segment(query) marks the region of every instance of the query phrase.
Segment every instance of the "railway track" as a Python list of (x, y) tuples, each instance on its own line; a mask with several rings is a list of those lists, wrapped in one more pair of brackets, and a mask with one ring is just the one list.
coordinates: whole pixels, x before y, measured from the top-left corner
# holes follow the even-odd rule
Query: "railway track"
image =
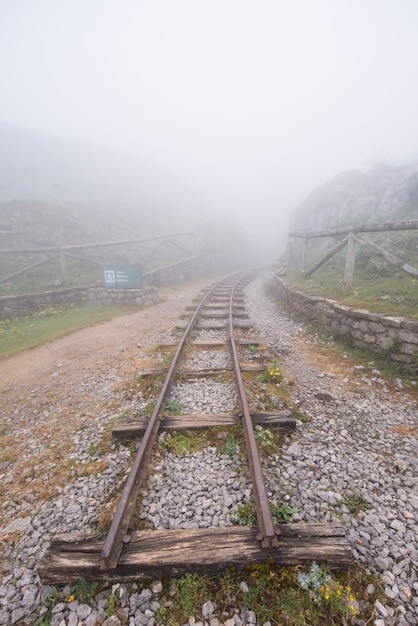
[[(252, 327), (246, 316), (243, 289), (254, 274), (237, 274), (214, 285), (189, 312), (187, 322), (179, 329), (182, 333), (169, 366), (141, 373), (143, 377), (159, 375), (164, 371), (164, 379), (150, 418), (124, 421), (114, 427), (112, 433), (114, 437), (124, 439), (141, 436), (141, 441), (111, 524), (106, 536), (69, 534), (55, 537), (39, 568), (40, 576), (47, 582), (62, 584), (83, 577), (96, 580), (137, 580), (142, 577), (169, 577), (181, 575), (188, 571), (205, 572), (223, 569), (229, 566), (241, 567), (270, 560), (283, 565), (291, 565), (310, 560), (326, 561), (331, 567), (342, 567), (352, 562), (351, 551), (340, 524), (278, 524), (274, 522), (254, 428), (256, 423), (288, 432), (295, 429), (295, 420), (287, 409), (273, 413), (251, 412), (243, 377), (243, 372), (265, 370), (266, 364), (244, 364), (240, 351), (243, 346), (257, 344), (250, 335)], [(148, 472), (153, 450), (161, 429), (183, 429), (225, 427), (238, 424), (243, 428), (257, 521), (255, 526), (244, 527), (232, 526), (212, 528), (132, 531), (132, 520), (140, 491)], [(232, 413), (170, 416), (164, 412), (177, 379), (220, 376), (232, 373), (237, 391), (238, 410)], [(198, 351), (208, 346), (226, 351), (230, 358), (228, 366), (193, 369), (184, 365), (186, 351)], [(199, 341), (198, 334), (200, 329), (222, 334), (224, 338)]]

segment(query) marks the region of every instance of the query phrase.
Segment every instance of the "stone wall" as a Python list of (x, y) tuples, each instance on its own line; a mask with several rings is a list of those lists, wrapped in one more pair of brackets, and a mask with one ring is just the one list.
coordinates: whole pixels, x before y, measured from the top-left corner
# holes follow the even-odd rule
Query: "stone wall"
[(45, 310), (50, 307), (57, 308), (71, 303), (82, 302), (86, 298), (88, 287), (53, 290), (45, 292), (3, 297), (0, 298), (0, 319), (3, 320), (16, 317), (21, 317)]
[(288, 310), (309, 320), (336, 337), (348, 340), (358, 347), (367, 348), (376, 353), (385, 353), (395, 363), (412, 372), (418, 372), (418, 322), (405, 320), (401, 317), (392, 317), (370, 312), (364, 309), (357, 309), (339, 304), (337, 301), (307, 294), (296, 289), (282, 277), (274, 273), (271, 282), (273, 289), (281, 301)]
[(156, 287), (150, 286), (139, 289), (109, 289), (98, 286), (88, 288), (86, 301), (87, 305), (94, 306), (115, 306), (134, 305), (143, 308), (147, 307), (162, 301), (162, 299)]

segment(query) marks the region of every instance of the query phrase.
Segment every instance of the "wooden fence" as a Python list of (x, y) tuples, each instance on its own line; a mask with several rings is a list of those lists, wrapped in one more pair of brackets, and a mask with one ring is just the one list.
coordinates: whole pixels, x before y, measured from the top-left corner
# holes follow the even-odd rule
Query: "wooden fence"
[[(343, 290), (345, 295), (351, 291), (355, 264), (356, 247), (359, 245), (366, 248), (413, 277), (418, 279), (418, 270), (391, 253), (367, 239), (361, 237), (359, 233), (393, 232), (413, 230), (418, 230), (418, 220), (397, 222), (386, 222), (378, 224), (368, 224), (330, 231), (307, 232), (303, 231), (293, 231), (289, 233), (288, 260), (289, 267), (297, 267), (307, 278), (320, 268), (336, 254), (346, 246), (347, 247)], [(324, 257), (309, 269), (307, 267), (308, 244), (311, 239), (328, 238), (342, 238)]]
[(57, 271), (65, 284), (69, 278), (67, 259), (75, 259), (84, 263), (101, 267), (110, 261), (102, 261), (86, 256), (82, 256), (81, 251), (86, 250), (96, 250), (100, 248), (113, 248), (118, 247), (123, 250), (122, 256), (125, 263), (139, 264), (147, 270), (155, 269), (164, 264), (168, 264), (191, 257), (194, 253), (194, 244), (192, 240), (194, 233), (190, 232), (182, 232), (155, 238), (112, 241), (52, 247), (26, 248), (14, 248), (0, 249), (0, 256), (17, 255), (21, 258), (40, 255), (42, 259), (24, 266), (12, 272), (0, 277), (0, 284), (10, 283), (20, 276), (24, 275), (41, 266), (55, 260), (57, 264)]

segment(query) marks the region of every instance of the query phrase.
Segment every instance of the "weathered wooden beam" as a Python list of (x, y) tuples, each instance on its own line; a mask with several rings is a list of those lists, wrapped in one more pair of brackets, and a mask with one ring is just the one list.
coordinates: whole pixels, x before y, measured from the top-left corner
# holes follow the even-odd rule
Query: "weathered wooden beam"
[(59, 255), (57, 254), (54, 255), (42, 260), (25, 267), (20, 270), (6, 276), (0, 279), (0, 284), (3, 283), (8, 282), (12, 279), (25, 273), (30, 271), (35, 268), (47, 263), (51, 260), (56, 258)]
[(175, 237), (188, 235), (192, 235), (193, 231), (187, 231), (172, 234), (144, 239), (123, 240), (102, 242), (95, 243), (77, 244), (62, 246), (30, 248), (12, 248), (0, 249), (0, 254), (42, 253), (58, 253), (62, 250), (66, 251), (69, 250), (75, 250), (113, 246), (131, 244), (146, 243), (163, 239), (167, 239), (169, 237)]
[[(191, 345), (199, 347), (204, 347), (206, 346), (211, 348), (224, 347), (229, 345), (227, 341), (211, 340), (197, 340), (190, 342), (190, 346)], [(238, 345), (247, 346), (251, 345), (252, 346), (259, 346), (260, 342), (256, 340), (240, 339), (234, 341)], [(165, 346), (160, 347), (171, 347), (177, 345), (174, 343), (170, 344), (165, 344)]]
[(344, 295), (348, 294), (351, 291), (354, 271), (355, 262), (356, 244), (356, 239), (352, 233), (349, 233), (348, 237), (346, 255), (345, 273), (343, 291)]
[[(224, 414), (185, 415), (175, 416), (164, 416), (161, 423), (161, 429), (175, 429), (188, 430), (208, 428), (220, 426), (225, 427), (241, 424), (241, 418), (238, 414), (230, 413)], [(295, 430), (296, 426), (296, 420), (288, 410), (283, 410), (276, 413), (252, 413), (252, 418), (254, 423), (274, 428), (287, 433)], [(112, 429), (112, 434), (115, 438), (125, 440), (141, 436), (147, 427), (148, 420), (144, 418), (125, 420), (114, 425)]]
[(391, 264), (399, 268), (406, 273), (414, 277), (414, 278), (418, 278), (418, 269), (411, 266), (405, 262), (401, 259), (390, 253), (370, 241), (356, 235), (355, 240), (365, 247), (366, 247), (384, 259)]
[(106, 264), (105, 262), (87, 258), (80, 255), (71, 254), (66, 252), (65, 256), (71, 258), (78, 260), (98, 266), (102, 266)]
[[(188, 377), (192, 377), (217, 376), (221, 374), (226, 373), (232, 370), (232, 364), (230, 368), (226, 368), (198, 369), (194, 369), (182, 368), (181, 372)], [(151, 368), (143, 371), (139, 374), (143, 377), (153, 376), (157, 375), (164, 374), (168, 371), (168, 367), (163, 367), (159, 368)], [(262, 367), (261, 370), (265, 370), (265, 367)]]
[(336, 246), (316, 264), (305, 274), (305, 278), (307, 278), (316, 271), (336, 254), (347, 244), (348, 237), (346, 237)]
[(128, 581), (143, 578), (162, 578), (179, 577), (188, 572), (201, 574), (220, 572), (231, 567), (239, 569), (269, 561), (282, 566), (294, 566), (314, 561), (327, 564), (332, 569), (345, 569), (353, 563), (353, 556), (342, 526), (338, 523), (325, 524), (313, 523), (280, 524), (279, 548), (262, 549), (257, 539), (258, 528), (237, 526), (194, 530), (151, 530), (134, 532), (129, 543), (124, 546), (119, 562), (115, 570), (106, 572), (100, 570), (99, 561), (103, 538), (90, 535), (61, 535), (54, 538), (48, 551), (38, 567), (38, 573), (44, 582), (52, 584), (66, 584), (75, 582), (83, 575), (87, 580), (102, 581)]
[(299, 231), (292, 231), (289, 233), (289, 237), (294, 238), (319, 238), (324, 237), (346, 235), (350, 232), (356, 233), (367, 232), (377, 232), (413, 230), (418, 229), (418, 220), (407, 220), (409, 221), (391, 222), (384, 222), (372, 224), (364, 224), (338, 229), (323, 231), (310, 232), (301, 230)]

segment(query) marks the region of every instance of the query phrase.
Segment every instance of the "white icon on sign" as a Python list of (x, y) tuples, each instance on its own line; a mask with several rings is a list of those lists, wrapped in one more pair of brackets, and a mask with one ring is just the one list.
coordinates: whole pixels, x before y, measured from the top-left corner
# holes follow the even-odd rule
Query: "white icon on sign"
[(104, 277), (105, 283), (114, 283), (116, 282), (115, 273), (113, 270), (105, 270), (104, 273)]

